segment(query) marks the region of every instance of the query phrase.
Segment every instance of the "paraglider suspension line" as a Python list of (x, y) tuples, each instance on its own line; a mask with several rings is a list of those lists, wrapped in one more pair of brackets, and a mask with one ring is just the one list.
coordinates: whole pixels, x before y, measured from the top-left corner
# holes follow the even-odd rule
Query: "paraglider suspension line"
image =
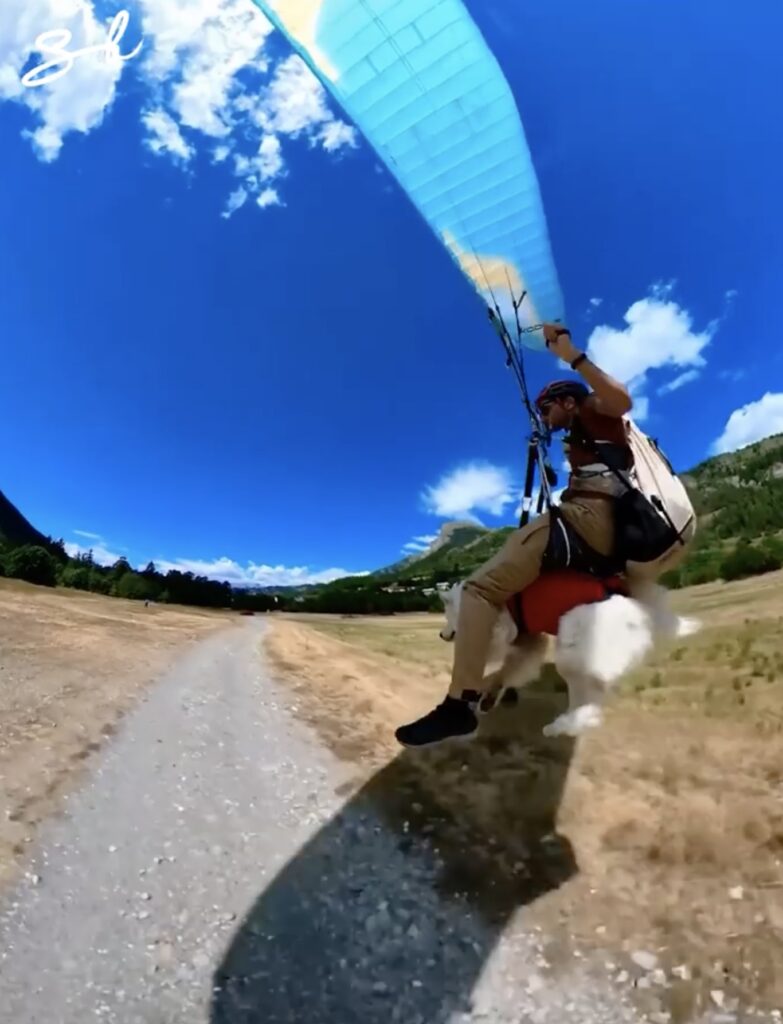
[(545, 507), (552, 508), (552, 487), (557, 483), (557, 476), (551, 465), (547, 451), (550, 439), (549, 434), (531, 400), (527, 384), (521, 348), (521, 335), (525, 332), (519, 321), (519, 309), (527, 294), (523, 292), (518, 301), (514, 296), (509, 281), (509, 289), (516, 322), (518, 345), (514, 345), (492, 289), (487, 283), (495, 308), (488, 307), (488, 315), (499, 336), (506, 353), (506, 365), (512, 369), (519, 385), (522, 399), (529, 416), (531, 427), (528, 446), (528, 457), (525, 480), (525, 485), (519, 526), (525, 526), (530, 519), (535, 473), (538, 468), (540, 483), (536, 512), (539, 516)]

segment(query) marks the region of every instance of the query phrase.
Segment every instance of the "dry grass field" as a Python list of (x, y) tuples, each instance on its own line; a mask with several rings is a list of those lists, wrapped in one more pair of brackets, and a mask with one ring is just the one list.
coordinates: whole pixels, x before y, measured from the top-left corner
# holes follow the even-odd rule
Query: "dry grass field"
[(70, 590), (52, 590), (2, 578), (0, 582), (0, 885), (12, 875), (40, 821), (59, 807), (64, 794), (77, 777), (87, 756), (114, 730), (117, 720), (182, 646), (227, 623), (226, 615), (189, 608), (153, 606)]
[[(430, 708), (446, 689), (452, 649), (437, 638), (441, 617), (429, 615), (358, 618), (271, 615), (265, 651), (294, 694), (292, 706), (355, 771), (355, 787), (369, 791), (401, 834), (422, 832), (435, 839), (444, 858), (443, 887), (473, 892), (485, 910), (502, 922), (524, 905), (527, 920), (551, 936), (551, 960), (594, 947), (620, 975), (634, 950), (655, 953), (670, 983), (644, 975), (636, 999), (664, 1001), (673, 1024), (689, 1021), (709, 1005), (783, 1007), (783, 573), (729, 585), (711, 584), (673, 595), (677, 607), (703, 619), (703, 632), (663, 648), (608, 704), (606, 725), (578, 742), (543, 739), (540, 728), (561, 710), (567, 697), (552, 671), (525, 692), (517, 709), (500, 709), (483, 720), (480, 738), (473, 744), (422, 752), (402, 752), (393, 739), (394, 726)], [(115, 729), (117, 721), (182, 647), (232, 620), (224, 613), (142, 604), (0, 580), (0, 883), (10, 878), (44, 817), (58, 810), (90, 754)]]
[(480, 738), (472, 744), (426, 752), (402, 752), (393, 739), (394, 726), (429, 709), (445, 690), (452, 650), (436, 636), (442, 619), (429, 615), (364, 618), (274, 616), (266, 647), (275, 667), (296, 693), (295, 707), (341, 757), (356, 762), (358, 786), (375, 776), (378, 799), (391, 787), (404, 791), (410, 828), (437, 808), (451, 823), (437, 834), (461, 886), (494, 893), (505, 913), (525, 903), (530, 920), (548, 928), (555, 947), (603, 950), (608, 964), (621, 965), (632, 951), (652, 951), (670, 978), (663, 997), (672, 1022), (686, 1022), (707, 1006), (783, 1007), (783, 576), (779, 573), (728, 585), (712, 584), (673, 594), (675, 605), (704, 621), (702, 633), (670, 644), (627, 681), (608, 707), (606, 725), (577, 742), (543, 739), (540, 728), (565, 705), (563, 689), (552, 672), (527, 691), (517, 709), (499, 709), (484, 719)]

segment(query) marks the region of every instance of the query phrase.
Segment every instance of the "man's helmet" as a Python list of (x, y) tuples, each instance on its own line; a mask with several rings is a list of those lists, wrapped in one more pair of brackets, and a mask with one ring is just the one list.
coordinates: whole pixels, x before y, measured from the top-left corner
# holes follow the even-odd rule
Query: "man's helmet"
[(548, 404), (556, 400), (571, 397), (579, 402), (588, 396), (590, 392), (585, 384), (577, 380), (558, 380), (547, 384), (536, 397), (535, 403), (540, 412)]

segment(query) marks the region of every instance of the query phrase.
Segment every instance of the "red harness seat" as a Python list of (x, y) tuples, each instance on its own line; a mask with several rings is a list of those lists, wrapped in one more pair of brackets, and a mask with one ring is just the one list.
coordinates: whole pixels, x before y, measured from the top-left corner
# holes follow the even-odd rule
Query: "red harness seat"
[(628, 595), (626, 580), (618, 576), (602, 579), (590, 574), (569, 570), (544, 572), (535, 581), (509, 601), (507, 606), (520, 632), (532, 634), (544, 633), (556, 636), (561, 617), (574, 608), (583, 605), (605, 600), (616, 594)]

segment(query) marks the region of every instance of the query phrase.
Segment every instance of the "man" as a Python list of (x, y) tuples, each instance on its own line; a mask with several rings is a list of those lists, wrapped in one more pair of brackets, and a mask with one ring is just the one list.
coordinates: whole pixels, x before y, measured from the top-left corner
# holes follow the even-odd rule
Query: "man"
[[(544, 324), (544, 333), (548, 350), (571, 365), (592, 388), (592, 392), (580, 380), (556, 381), (544, 388), (535, 402), (549, 430), (571, 430), (565, 449), (572, 473), (559, 507), (562, 518), (592, 552), (609, 557), (614, 547), (614, 499), (623, 491), (623, 485), (590, 448), (588, 438), (609, 444), (620, 469), (630, 469), (633, 463), (622, 418), (633, 408), (629, 390), (595, 365), (573, 345), (569, 331), (558, 325)], [(451, 686), (444, 701), (422, 718), (397, 729), (394, 736), (405, 746), (422, 747), (473, 734), (479, 727), (475, 707), (482, 695), (483, 679), (491, 638), (499, 614), (509, 600), (535, 580), (541, 572), (542, 561), (557, 531), (550, 532), (550, 513), (545, 513), (511, 534), (500, 551), (469, 577), (463, 588), (456, 634)]]

